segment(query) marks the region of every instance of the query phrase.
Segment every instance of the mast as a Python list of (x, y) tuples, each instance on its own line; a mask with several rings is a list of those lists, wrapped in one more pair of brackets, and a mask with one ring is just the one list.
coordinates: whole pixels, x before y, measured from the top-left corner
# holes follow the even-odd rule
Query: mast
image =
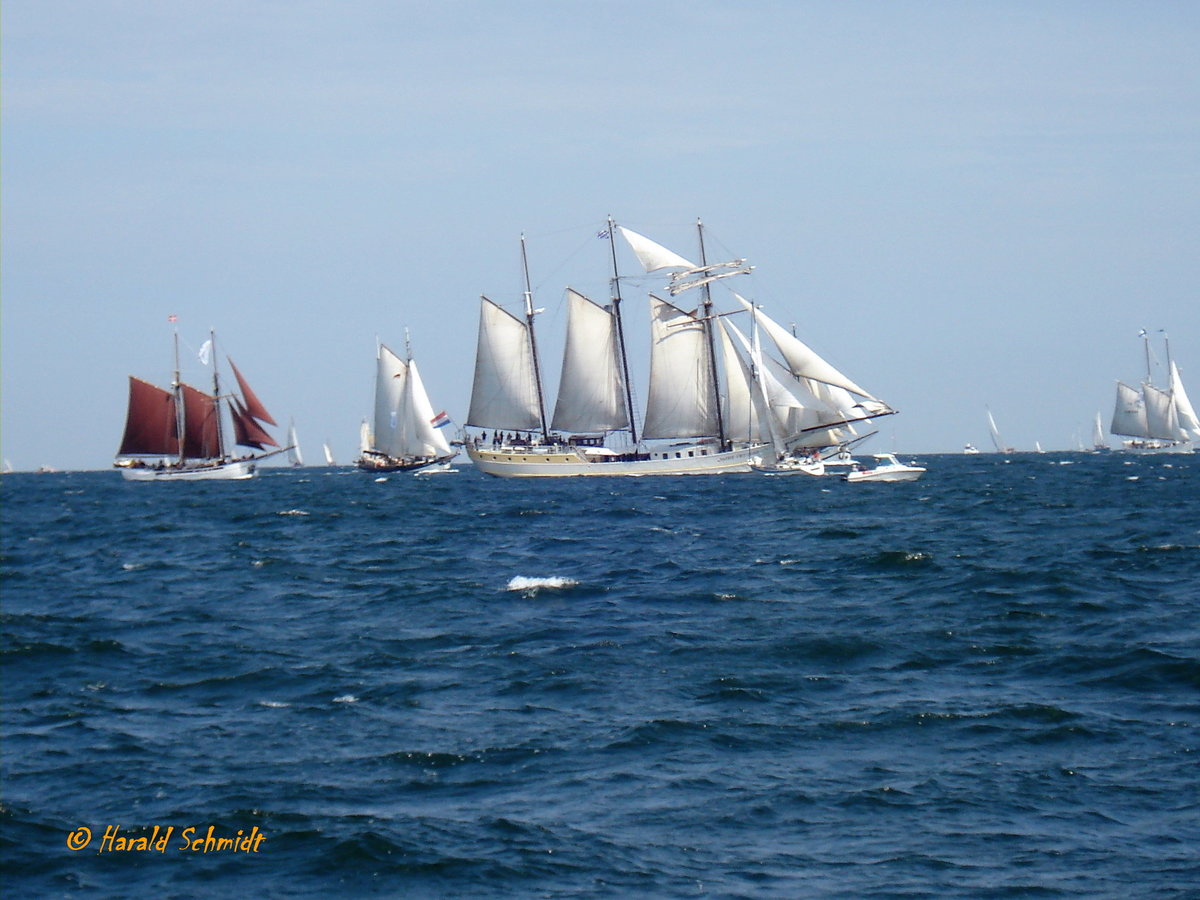
[(1146, 362), (1147, 377), (1145, 382), (1148, 384), (1152, 383), (1151, 366), (1149, 342), (1148, 332), (1143, 328), (1140, 333), (1143, 339)]
[(209, 351), (212, 356), (213, 378), (213, 390), (214, 408), (216, 419), (217, 447), (217, 458), (223, 460), (225, 457), (220, 400), (219, 380), (215, 342), (215, 330), (210, 329), (210, 346)]
[[(710, 374), (712, 380), (720, 446), (724, 450), (727, 444), (720, 395), (720, 389), (715, 348), (711, 294), (709, 284), (707, 280), (703, 283), (704, 298), (703, 302), (704, 310), (704, 320), (709, 350)], [(703, 235), (702, 221), (698, 217), (697, 222), (701, 266), (707, 267), (707, 263)]]
[(534, 375), (538, 398), (538, 408), (543, 438), (549, 444), (549, 433), (546, 421), (544, 400), (540, 370), (540, 366), (536, 343), (534, 327), (534, 319), (535, 313), (532, 302), (532, 295), (526, 249), (525, 235), (521, 234), (521, 251), (525, 285), (524, 295), (526, 310), (527, 327), (529, 338), (534, 370)]
[(176, 435), (178, 447), (178, 462), (182, 467), (185, 457), (185, 436), (184, 403), (180, 373), (178, 328), (174, 329), (174, 354), (175, 362), (172, 386), (175, 402), (176, 424)]
[(613, 274), (612, 282), (613, 288), (613, 313), (616, 324), (617, 339), (624, 386), (631, 441), (635, 446), (637, 443), (637, 432), (631, 390), (622, 319), (620, 310), (621, 300), (620, 286), (615, 247), (615, 224), (611, 216), (608, 216), (608, 232)]

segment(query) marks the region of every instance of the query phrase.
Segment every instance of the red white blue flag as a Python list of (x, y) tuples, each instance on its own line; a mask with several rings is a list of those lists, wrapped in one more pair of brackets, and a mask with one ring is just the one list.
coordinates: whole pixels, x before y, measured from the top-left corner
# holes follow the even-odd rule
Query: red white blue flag
[(451, 424), (451, 419), (445, 411), (443, 411), (434, 416), (430, 421), (434, 428), (441, 428)]

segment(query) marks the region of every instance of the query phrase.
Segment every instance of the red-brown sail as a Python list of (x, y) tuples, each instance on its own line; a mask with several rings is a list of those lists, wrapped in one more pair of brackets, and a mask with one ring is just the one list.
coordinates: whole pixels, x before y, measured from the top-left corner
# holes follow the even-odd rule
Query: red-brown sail
[(245, 411), (258, 420), (274, 426), (277, 424), (251, 389), (233, 362), (231, 358), (227, 357), (236, 379), (245, 402)]
[(218, 407), (213, 397), (185, 384), (181, 386), (184, 399), (185, 424), (184, 441), (184, 457), (194, 459), (213, 459), (221, 457), (218, 426)]
[(163, 455), (176, 455), (179, 451), (177, 434), (175, 398), (172, 393), (130, 375), (130, 391), (126, 427), (118, 455), (158, 454)]
[(235, 398), (232, 402), (231, 409), (235, 435), (235, 442), (239, 445), (261, 450), (265, 450), (265, 445), (279, 446), (253, 417)]

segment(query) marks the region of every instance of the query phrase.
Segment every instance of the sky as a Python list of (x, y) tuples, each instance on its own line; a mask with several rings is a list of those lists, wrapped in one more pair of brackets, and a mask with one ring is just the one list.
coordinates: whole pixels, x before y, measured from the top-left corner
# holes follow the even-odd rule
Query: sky
[[(987, 409), (1016, 448), (1067, 449), (1088, 441), (1095, 413), (1110, 418), (1115, 382), (1145, 377), (1140, 329), (1169, 335), (1172, 357), (1200, 400), (1200, 3), (1181, 2), (765, 2), (761, 0), (539, 0), (162, 2), (158, 0), (6, 0), (0, 10), (0, 453), (18, 469), (106, 469), (123, 433), (129, 376), (170, 383), (173, 327), (179, 327), (185, 380), (207, 383), (194, 354), (211, 330), (282, 426), (292, 418), (309, 462), (327, 440), (340, 463), (354, 459), (360, 420), (371, 411), (376, 341), (403, 351), (406, 329), (434, 406), (463, 423), (469, 403), (481, 293), (517, 311), (523, 287), (519, 239), (525, 235), (550, 396), (556, 379), (568, 285), (606, 301), (609, 245), (596, 237), (609, 216), (688, 257), (696, 255), (695, 221), (704, 220), (709, 254), (746, 257), (756, 270), (737, 287), (851, 378), (896, 408), (868, 449), (928, 454), (988, 445)], [(631, 343), (647, 342), (644, 278), (624, 287)], [(634, 275), (634, 260), (622, 249), (621, 273)]]

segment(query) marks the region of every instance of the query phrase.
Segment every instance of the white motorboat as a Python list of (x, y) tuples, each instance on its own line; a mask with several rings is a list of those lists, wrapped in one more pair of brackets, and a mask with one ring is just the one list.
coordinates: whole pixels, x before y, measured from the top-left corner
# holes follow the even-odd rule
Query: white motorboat
[(845, 474), (845, 480), (849, 482), (898, 482), (917, 481), (927, 470), (923, 467), (901, 463), (894, 454), (889, 453), (873, 454), (877, 464), (872, 468), (859, 467)]

